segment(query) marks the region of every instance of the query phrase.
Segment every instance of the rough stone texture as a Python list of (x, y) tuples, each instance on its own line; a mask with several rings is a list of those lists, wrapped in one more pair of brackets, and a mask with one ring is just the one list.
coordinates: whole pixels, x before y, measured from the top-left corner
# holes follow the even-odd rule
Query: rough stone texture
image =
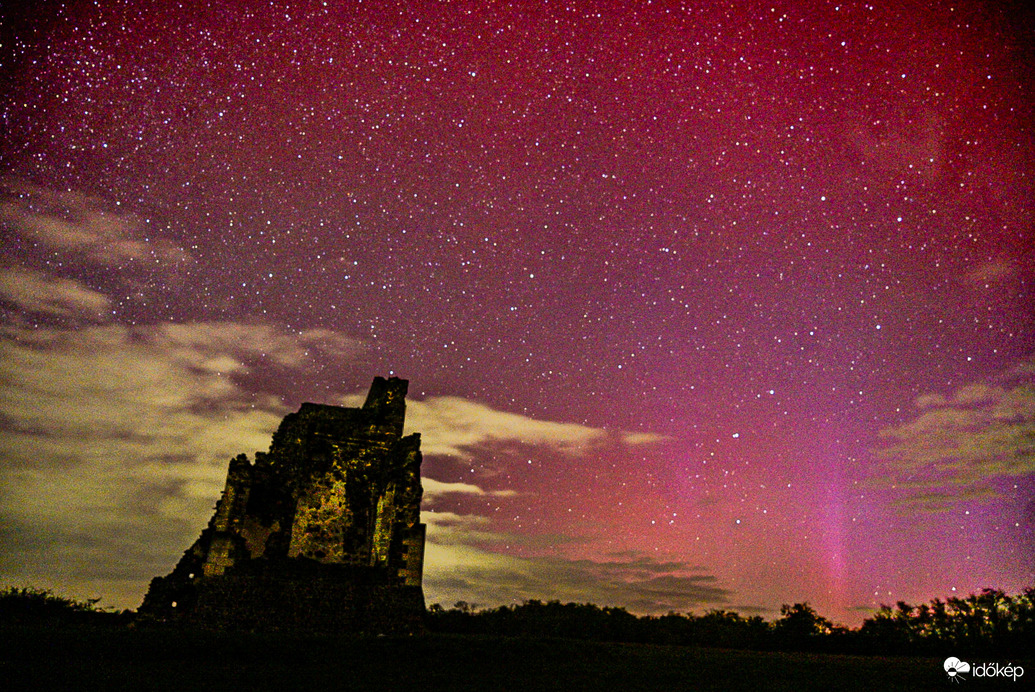
[(282, 421), (266, 454), (258, 453), (253, 465), (243, 453), (230, 462), (225, 488), (210, 522), (168, 576), (154, 578), (138, 612), (156, 618), (218, 627), (263, 630), (296, 629), (335, 631), (394, 632), (419, 630), (424, 608), (422, 579), (425, 527), (420, 521), (421, 496), (419, 434), (402, 437), (407, 380), (377, 377), (362, 408), (348, 408), (307, 403)]

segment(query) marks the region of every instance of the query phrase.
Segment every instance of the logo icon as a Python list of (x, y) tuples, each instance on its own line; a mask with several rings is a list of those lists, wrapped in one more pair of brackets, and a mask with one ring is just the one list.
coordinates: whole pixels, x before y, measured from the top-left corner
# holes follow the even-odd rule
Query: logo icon
[(962, 674), (971, 672), (971, 667), (969, 663), (962, 661), (955, 657), (949, 657), (944, 662), (943, 667), (951, 681), (957, 682), (962, 679), (966, 679)]

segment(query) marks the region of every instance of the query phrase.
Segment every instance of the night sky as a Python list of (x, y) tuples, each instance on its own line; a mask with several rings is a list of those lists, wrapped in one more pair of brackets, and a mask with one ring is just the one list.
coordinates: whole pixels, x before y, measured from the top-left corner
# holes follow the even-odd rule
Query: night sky
[(304, 401), (357, 405), (375, 374), (409, 379), (408, 431), (423, 433), (427, 603), (501, 605), (536, 598), (623, 606), (638, 614), (729, 609), (773, 619), (783, 603), (807, 601), (826, 617), (855, 626), (879, 604), (960, 595), (988, 586), (1013, 591), (1035, 584), (1035, 245), (1033, 241), (1032, 20), (1012, 3), (706, 2), (108, 2), (5, 4), (0, 59), (0, 583), (50, 588), (118, 607), (137, 607), (150, 577), (166, 574), (203, 527), (222, 488), (229, 457), (265, 449), (280, 419)]

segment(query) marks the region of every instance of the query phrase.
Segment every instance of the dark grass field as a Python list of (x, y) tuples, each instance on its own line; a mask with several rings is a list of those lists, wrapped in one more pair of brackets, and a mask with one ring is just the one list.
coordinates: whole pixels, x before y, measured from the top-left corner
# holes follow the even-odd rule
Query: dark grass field
[(478, 636), (432, 635), (413, 637), (353, 637), (231, 634), (145, 629), (34, 626), (0, 628), (0, 690), (448, 690), (562, 690), (864, 690), (868, 691), (958, 689), (1030, 689), (1026, 681), (1004, 684), (972, 679), (954, 685), (942, 671), (941, 659), (757, 652), (651, 645), (602, 643), (555, 639), (508, 639)]

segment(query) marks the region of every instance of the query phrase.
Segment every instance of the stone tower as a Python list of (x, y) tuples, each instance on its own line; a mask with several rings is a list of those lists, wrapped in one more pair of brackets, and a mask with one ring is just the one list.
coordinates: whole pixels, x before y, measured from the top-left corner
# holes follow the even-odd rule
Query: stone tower
[(266, 630), (289, 629), (384, 632), (418, 630), (424, 610), (422, 579), (425, 527), (420, 521), (420, 434), (402, 437), (407, 380), (376, 377), (361, 409), (307, 403), (282, 421), (266, 454), (258, 453), (253, 464), (242, 454), (230, 462), (225, 489), (207, 526), (168, 576), (154, 578), (139, 610), (143, 615), (216, 627)]

